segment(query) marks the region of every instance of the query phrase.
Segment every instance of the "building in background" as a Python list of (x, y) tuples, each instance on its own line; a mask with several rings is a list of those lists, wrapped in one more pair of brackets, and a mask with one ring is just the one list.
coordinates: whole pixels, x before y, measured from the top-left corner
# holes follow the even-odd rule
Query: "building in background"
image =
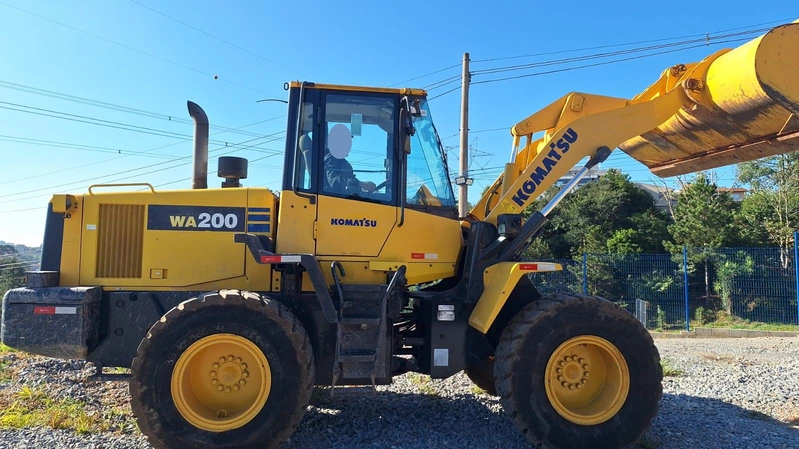
[[(579, 181), (577, 187), (581, 186), (588, 183), (595, 181), (608, 172), (608, 170), (600, 170), (595, 167), (590, 169), (586, 175)], [(574, 178), (580, 170), (580, 168), (576, 168), (570, 170), (558, 180), (555, 184), (556, 186), (561, 187)]]

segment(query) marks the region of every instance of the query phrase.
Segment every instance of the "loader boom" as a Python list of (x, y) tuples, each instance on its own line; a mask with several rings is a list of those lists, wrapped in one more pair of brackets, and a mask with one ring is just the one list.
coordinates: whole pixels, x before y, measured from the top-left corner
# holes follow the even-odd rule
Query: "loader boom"
[[(499, 215), (520, 213), (585, 157), (589, 157), (589, 167), (603, 161), (609, 151), (619, 148), (661, 177), (679, 175), (799, 150), (799, 122), (795, 115), (799, 110), (799, 80), (794, 75), (799, 69), (799, 21), (778, 27), (738, 48), (720, 50), (697, 63), (679, 64), (665, 70), (657, 81), (631, 99), (618, 98), (575, 92), (566, 95), (513, 126), (511, 130), (513, 141), (511, 161), (470, 213), (470, 218), (496, 224)], [(542, 136), (534, 140), (534, 135), (544, 132)]]

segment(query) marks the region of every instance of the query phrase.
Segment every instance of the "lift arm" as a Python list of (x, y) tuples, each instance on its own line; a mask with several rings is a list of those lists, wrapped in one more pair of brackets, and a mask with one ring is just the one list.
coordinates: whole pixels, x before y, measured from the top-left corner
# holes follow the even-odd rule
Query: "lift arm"
[[(546, 215), (592, 166), (603, 161), (612, 150), (619, 148), (660, 176), (673, 176), (799, 150), (799, 86), (799, 51), (799, 21), (780, 26), (736, 48), (721, 50), (696, 63), (676, 65), (664, 71), (657, 81), (631, 100), (573, 92), (561, 98), (512, 127), (513, 147), (511, 161), (470, 213), (470, 218), (495, 224), (500, 214), (519, 214), (585, 157), (590, 162), (542, 213)], [(543, 133), (542, 137), (533, 140), (534, 134)]]

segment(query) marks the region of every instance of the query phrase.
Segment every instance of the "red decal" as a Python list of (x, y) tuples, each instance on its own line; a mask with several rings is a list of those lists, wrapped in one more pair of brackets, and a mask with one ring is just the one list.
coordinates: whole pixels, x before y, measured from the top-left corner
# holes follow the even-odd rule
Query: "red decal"
[(518, 268), (522, 271), (534, 271), (538, 270), (538, 265), (536, 264), (520, 264)]
[(277, 263), (281, 262), (281, 256), (261, 256), (261, 263)]
[(57, 308), (49, 306), (47, 307), (40, 306), (38, 307), (34, 307), (34, 314), (41, 315), (51, 315), (55, 314)]
[(414, 259), (423, 259), (425, 258), (425, 254), (423, 253), (411, 253), (411, 258)]

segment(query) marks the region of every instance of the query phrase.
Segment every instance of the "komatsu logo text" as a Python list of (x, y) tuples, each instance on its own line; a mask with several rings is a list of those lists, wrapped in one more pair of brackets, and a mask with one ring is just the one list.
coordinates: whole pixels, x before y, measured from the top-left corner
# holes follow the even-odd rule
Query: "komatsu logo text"
[(346, 226), (369, 227), (377, 227), (377, 220), (373, 220), (366, 218), (361, 219), (357, 219), (331, 218), (331, 225), (338, 226)]
[(557, 165), (563, 154), (568, 152), (571, 144), (573, 144), (577, 141), (578, 137), (577, 133), (570, 127), (559, 140), (549, 143), (550, 150), (542, 161), (531, 173), (528, 180), (524, 181), (521, 188), (516, 191), (512, 199), (518, 206), (523, 207), (527, 201), (544, 179), (551, 171), (553, 167)]

